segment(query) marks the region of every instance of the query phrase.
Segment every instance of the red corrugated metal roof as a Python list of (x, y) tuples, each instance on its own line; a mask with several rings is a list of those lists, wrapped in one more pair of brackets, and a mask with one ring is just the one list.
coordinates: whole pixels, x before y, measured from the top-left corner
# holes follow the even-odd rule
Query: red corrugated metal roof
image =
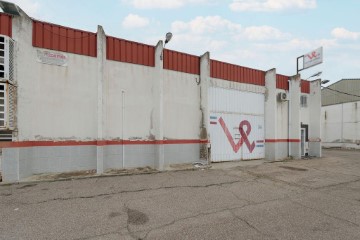
[(301, 92), (304, 93), (308, 93), (309, 95), (310, 91), (310, 82), (305, 80), (301, 80)]
[(260, 70), (254, 69), (227, 63), (218, 61), (216, 60), (211, 60), (211, 77), (216, 78), (232, 81), (236, 82), (252, 84), (256, 85), (265, 86), (265, 72)]
[(33, 46), (36, 47), (43, 48), (60, 51), (95, 57), (97, 56), (97, 37), (96, 33), (93, 33), (84, 31), (61, 26), (49, 23), (33, 20)]
[(4, 13), (0, 13), (0, 33), (1, 35), (5, 35), (11, 37), (12, 37), (12, 16)]
[(289, 76), (281, 75), (282, 74), (277, 74), (276, 77), (276, 88), (280, 89), (289, 90), (289, 84), (288, 79), (289, 81)]
[(106, 47), (107, 45), (106, 55), (108, 60), (111, 60), (136, 64), (154, 67), (155, 65), (155, 47), (148, 45), (117, 38), (108, 36), (107, 41)]
[(200, 73), (200, 57), (184, 53), (166, 49), (164, 49), (163, 56), (163, 68), (165, 69), (177, 71), (182, 72), (199, 75)]

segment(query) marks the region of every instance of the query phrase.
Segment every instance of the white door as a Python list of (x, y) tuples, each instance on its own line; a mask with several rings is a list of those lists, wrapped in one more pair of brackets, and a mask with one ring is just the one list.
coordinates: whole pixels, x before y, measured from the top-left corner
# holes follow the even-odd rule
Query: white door
[(256, 159), (261, 159), (265, 157), (264, 124), (264, 95), (255, 93), (219, 88), (210, 88), (209, 92), (210, 128), (211, 158), (212, 162), (230, 161)]

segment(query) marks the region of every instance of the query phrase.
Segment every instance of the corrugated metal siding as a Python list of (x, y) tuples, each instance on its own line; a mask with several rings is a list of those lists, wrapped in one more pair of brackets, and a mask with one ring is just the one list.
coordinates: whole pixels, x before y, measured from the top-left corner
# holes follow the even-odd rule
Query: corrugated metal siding
[(107, 59), (117, 61), (142, 65), (154, 67), (155, 65), (155, 47), (148, 45), (130, 41), (122, 39), (111, 37), (107, 37)]
[(279, 89), (289, 90), (289, 81), (288, 83), (289, 78), (288, 76), (277, 74), (276, 77), (276, 88)]
[(263, 94), (239, 91), (230, 89), (216, 88), (211, 87), (209, 90), (209, 113), (211, 152), (211, 160), (215, 162), (240, 160), (241, 159), (259, 159), (265, 157), (264, 134), (264, 107), (265, 98)]
[(163, 56), (164, 66), (163, 64), (164, 69), (172, 70), (182, 72), (199, 75), (200, 73), (200, 57), (184, 53), (178, 52), (172, 50), (164, 49)]
[(252, 84), (256, 85), (265, 86), (265, 73), (264, 71), (248, 68), (219, 61), (215, 60), (211, 60), (211, 77), (216, 78), (232, 81), (236, 82)]
[(97, 56), (97, 37), (96, 33), (93, 33), (74, 29), (48, 23), (33, 20), (33, 46), (36, 47), (66, 52), (95, 57)]
[(309, 95), (310, 91), (310, 82), (305, 80), (301, 80), (301, 92), (304, 93), (308, 93)]
[(12, 17), (9, 15), (2, 13), (0, 13), (0, 33), (1, 35), (5, 35), (11, 37), (12, 37)]
[[(350, 102), (360, 101), (360, 97), (359, 97), (348, 95), (349, 94), (356, 95), (360, 95), (360, 79), (343, 79), (327, 87), (322, 89), (322, 105), (324, 106), (343, 103)], [(348, 93), (348, 94), (339, 93), (341, 92)], [(329, 90), (332, 89), (334, 90)], [(335, 90), (337, 91), (332, 91)]]

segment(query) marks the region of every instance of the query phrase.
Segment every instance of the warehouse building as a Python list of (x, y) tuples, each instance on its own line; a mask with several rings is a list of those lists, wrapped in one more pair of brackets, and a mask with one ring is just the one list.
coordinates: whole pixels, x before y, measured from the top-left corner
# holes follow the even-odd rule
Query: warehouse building
[(276, 69), (265, 71), (227, 63), (212, 59), (209, 52), (196, 56), (163, 48), (162, 40), (153, 46), (106, 35), (103, 28), (99, 25), (96, 33), (74, 29), (32, 19), (17, 6), (0, 1), (5, 13), (0, 13), (0, 28), (2, 52), (1, 94), (2, 106), (1, 133), (4, 139), (10, 136), (9, 141), (1, 142), (2, 152), (2, 168), (3, 182), (13, 182), (20, 181), (34, 174), (88, 170), (95, 170), (100, 174), (110, 169), (134, 168), (147, 166), (161, 170), (177, 164), (192, 163), (201, 160), (209, 162), (233, 161), (257, 159), (280, 160), (288, 157), (299, 158), (304, 155), (321, 156), (320, 127), (321, 90), (320, 81), (303, 81), (299, 75), (289, 77), (276, 73)]
[(327, 87), (322, 89), (322, 113), (321, 117), (322, 125), (322, 138), (324, 147), (336, 147), (347, 148), (360, 149), (360, 79), (343, 79)]

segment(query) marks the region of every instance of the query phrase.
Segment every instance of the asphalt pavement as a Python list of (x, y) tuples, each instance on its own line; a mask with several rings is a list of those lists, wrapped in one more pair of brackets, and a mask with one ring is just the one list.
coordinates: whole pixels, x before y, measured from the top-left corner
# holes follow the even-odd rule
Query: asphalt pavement
[(340, 150), (324, 150), (324, 158), (318, 158), (269, 163), (263, 161), (215, 164), (209, 169), (163, 172), (124, 176), (100, 177), (65, 181), (45, 182), (34, 182), (0, 186), (0, 240), (22, 239), (26, 240), (57, 239), (242, 239), (317, 239), (352, 239), (360, 239), (360, 151)]

